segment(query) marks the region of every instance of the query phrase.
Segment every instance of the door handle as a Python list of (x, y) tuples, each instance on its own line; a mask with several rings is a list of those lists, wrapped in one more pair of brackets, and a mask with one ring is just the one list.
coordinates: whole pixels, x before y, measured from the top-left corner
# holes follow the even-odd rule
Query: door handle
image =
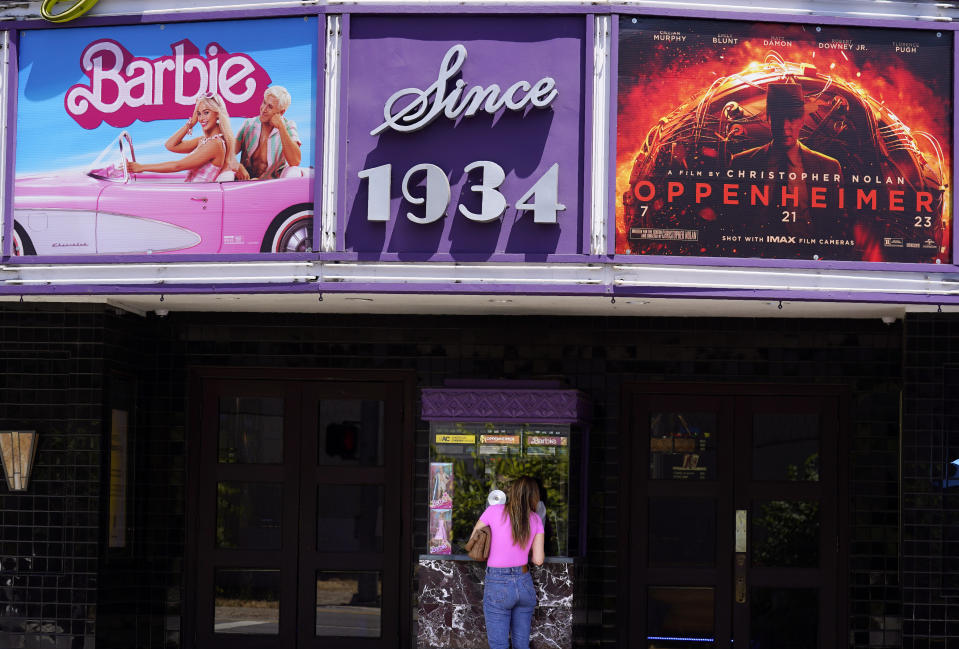
[(207, 203), (209, 199), (206, 197), (191, 197), (190, 200), (192, 201), (196, 201), (204, 203)]
[(748, 521), (748, 510), (742, 509), (737, 509), (735, 513), (735, 553), (747, 553)]
[(748, 544), (748, 509), (737, 509), (735, 513), (734, 572), (734, 599), (737, 604), (747, 604), (747, 576), (746, 563)]

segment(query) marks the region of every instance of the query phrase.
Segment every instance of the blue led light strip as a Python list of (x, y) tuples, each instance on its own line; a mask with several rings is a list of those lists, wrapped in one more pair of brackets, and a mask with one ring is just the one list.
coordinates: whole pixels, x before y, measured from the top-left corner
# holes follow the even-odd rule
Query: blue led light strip
[(673, 641), (692, 642), (698, 642), (713, 643), (715, 640), (711, 638), (702, 638), (680, 637), (654, 636), (648, 636), (647, 639), (650, 640)]

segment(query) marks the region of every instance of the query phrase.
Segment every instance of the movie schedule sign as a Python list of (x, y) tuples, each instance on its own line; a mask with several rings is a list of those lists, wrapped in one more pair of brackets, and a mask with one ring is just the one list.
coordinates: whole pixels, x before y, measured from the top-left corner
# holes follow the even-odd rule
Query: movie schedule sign
[(582, 249), (584, 71), (586, 16), (393, 16), (351, 15), (345, 69), (346, 169), (338, 248), (361, 254), (487, 259), (495, 255), (578, 254)]
[(943, 263), (952, 259), (952, 32), (635, 17), (620, 17), (616, 164), (616, 253), (624, 254)]
[(7, 224), (12, 254), (52, 256), (109, 255), (223, 254), (308, 252), (312, 249), (318, 17), (304, 17), (23, 31), (20, 44), (14, 203), (14, 222)]

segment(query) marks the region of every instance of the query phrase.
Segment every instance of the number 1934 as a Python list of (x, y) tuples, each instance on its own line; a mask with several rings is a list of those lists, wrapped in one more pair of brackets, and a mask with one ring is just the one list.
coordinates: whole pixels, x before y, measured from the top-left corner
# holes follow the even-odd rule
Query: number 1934
[[(404, 175), (401, 186), (403, 196), (410, 204), (423, 206), (423, 213), (406, 212), (407, 219), (418, 224), (429, 224), (441, 219), (446, 213), (450, 202), (451, 190), (449, 180), (443, 170), (434, 164), (424, 163), (412, 166)], [(481, 182), (470, 186), (470, 190), (480, 195), (479, 211), (473, 211), (461, 204), (457, 205), (457, 211), (468, 219), (480, 223), (486, 223), (501, 218), (509, 204), (506, 198), (498, 189), (507, 177), (502, 167), (492, 161), (475, 161), (465, 166), (464, 173), (469, 174), (477, 170), (481, 175)], [(559, 202), (559, 164), (555, 163), (515, 202), (515, 209), (522, 211), (532, 211), (534, 223), (557, 224), (557, 212), (567, 209), (565, 205)], [(388, 222), (390, 218), (390, 190), (392, 179), (392, 164), (385, 164), (358, 172), (358, 178), (368, 180), (367, 220), (373, 222)], [(411, 191), (411, 183), (418, 173), (425, 173), (425, 196), (414, 196)]]

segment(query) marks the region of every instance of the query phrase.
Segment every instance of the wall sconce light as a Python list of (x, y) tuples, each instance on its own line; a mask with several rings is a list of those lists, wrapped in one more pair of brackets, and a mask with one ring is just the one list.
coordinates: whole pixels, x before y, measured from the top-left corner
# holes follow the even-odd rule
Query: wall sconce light
[(36, 452), (38, 435), (36, 431), (0, 431), (0, 454), (8, 488), (11, 491), (26, 491)]

